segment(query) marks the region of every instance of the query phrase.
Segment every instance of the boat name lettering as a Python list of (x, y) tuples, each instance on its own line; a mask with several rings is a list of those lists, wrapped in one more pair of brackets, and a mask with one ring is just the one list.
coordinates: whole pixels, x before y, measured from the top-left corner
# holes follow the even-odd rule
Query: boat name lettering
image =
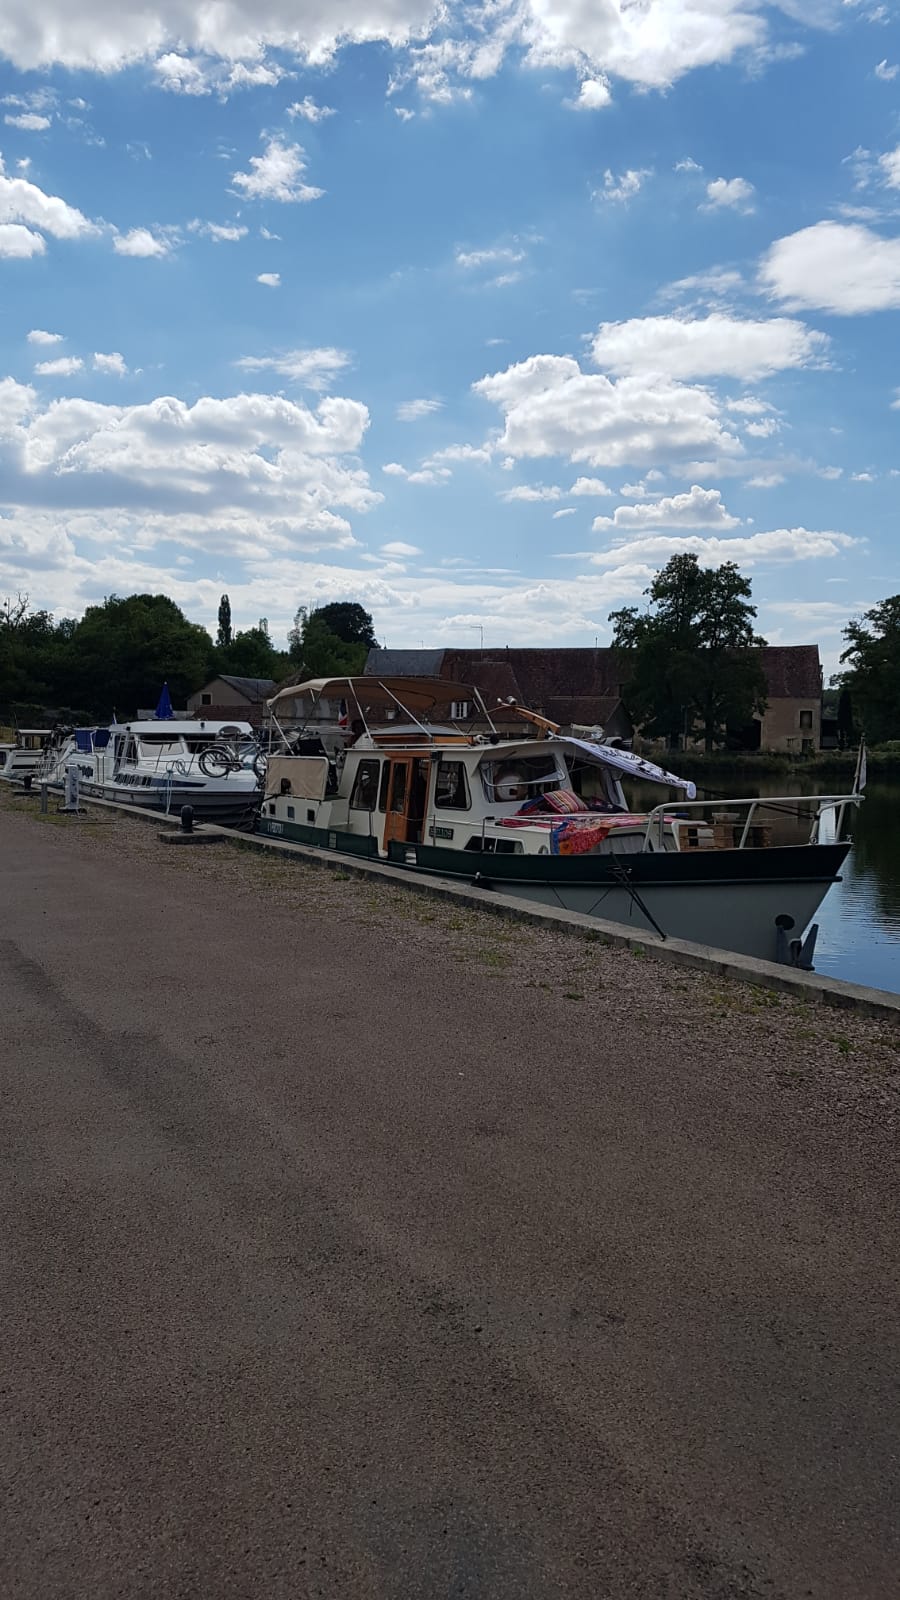
[(271, 821), (267, 825), (267, 831), (271, 834), (281, 835), (284, 831), (283, 823)]
[(429, 834), (433, 839), (452, 840), (454, 836), (454, 829), (450, 827), (436, 825), (432, 824), (429, 828)]

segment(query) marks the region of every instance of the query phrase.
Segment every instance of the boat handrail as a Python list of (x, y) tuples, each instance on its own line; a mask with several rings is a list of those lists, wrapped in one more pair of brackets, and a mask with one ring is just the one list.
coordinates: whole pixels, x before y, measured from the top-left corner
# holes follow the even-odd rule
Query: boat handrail
[(836, 834), (839, 838), (847, 805), (858, 805), (864, 797), (859, 791), (836, 795), (795, 795), (740, 797), (721, 797), (702, 800), (669, 802), (655, 806), (648, 814), (642, 847), (642, 853), (651, 848), (652, 829), (658, 825), (659, 849), (664, 847), (665, 815), (676, 810), (680, 813), (687, 810), (701, 812), (714, 808), (721, 812), (739, 807), (748, 809), (737, 848), (742, 850), (746, 847), (756, 809), (788, 808), (790, 814), (797, 815), (797, 807), (804, 803), (817, 805), (810, 837), (811, 842), (815, 841), (818, 824), (823, 811), (828, 807), (839, 806)]

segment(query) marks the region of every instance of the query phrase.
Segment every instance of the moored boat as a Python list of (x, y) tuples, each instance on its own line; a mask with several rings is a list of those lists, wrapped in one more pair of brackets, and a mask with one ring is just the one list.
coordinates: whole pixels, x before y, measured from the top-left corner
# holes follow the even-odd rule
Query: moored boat
[(42, 763), (46, 750), (52, 739), (52, 731), (48, 729), (22, 729), (16, 731), (14, 742), (0, 745), (0, 779), (13, 783), (22, 782), (25, 777), (36, 772)]
[[(345, 853), (379, 858), (411, 871), (467, 880), (508, 894), (625, 924), (633, 931), (676, 937), (774, 960), (784, 938), (802, 935), (838, 874), (850, 846), (839, 825), (859, 794), (762, 800), (697, 801), (694, 784), (617, 745), (561, 735), (557, 726), (517, 705), (486, 708), (476, 691), (441, 679), (363, 678), (316, 680), (285, 689), (268, 704), (281, 752), (269, 756), (266, 790), (255, 828), (263, 834)], [(669, 798), (633, 809), (625, 798), (623, 779), (668, 792)], [(479, 722), (460, 723), (451, 713), (467, 703), (481, 707)], [(819, 828), (825, 819), (838, 822), (828, 843)]]
[(81, 792), (88, 796), (178, 815), (182, 807), (190, 804), (197, 820), (215, 821), (227, 826), (248, 826), (261, 798), (261, 776), (264, 769), (255, 732), (248, 722), (190, 721), (148, 719), (99, 728), (68, 730), (56, 737), (37, 776), (56, 790), (64, 786), (68, 768), (75, 766)]

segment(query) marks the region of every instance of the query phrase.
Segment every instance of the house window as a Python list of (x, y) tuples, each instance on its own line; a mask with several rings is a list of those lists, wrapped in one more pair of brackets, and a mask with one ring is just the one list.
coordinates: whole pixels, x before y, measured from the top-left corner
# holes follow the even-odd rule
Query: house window
[(813, 723), (813, 714), (811, 709), (801, 709), (799, 715), (799, 726), (801, 730), (811, 730)]
[(201, 704), (204, 706), (211, 706), (213, 702), (211, 693), (201, 693)]
[(455, 701), (451, 703), (450, 713), (452, 721), (467, 721), (471, 714), (471, 708), (470, 703), (466, 699), (461, 701)]
[(802, 754), (809, 754), (813, 753), (814, 747), (814, 741), (810, 739), (802, 739)]

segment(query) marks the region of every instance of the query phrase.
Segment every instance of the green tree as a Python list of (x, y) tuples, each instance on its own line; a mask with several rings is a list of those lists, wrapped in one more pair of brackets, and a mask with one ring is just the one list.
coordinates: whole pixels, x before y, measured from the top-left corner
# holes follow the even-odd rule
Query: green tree
[(106, 717), (115, 709), (119, 716), (134, 714), (138, 707), (155, 705), (163, 682), (167, 681), (174, 706), (178, 707), (211, 676), (214, 654), (211, 638), (204, 628), (189, 621), (175, 602), (165, 595), (140, 594), (122, 598), (111, 596), (98, 605), (89, 607), (65, 646), (64, 658), (68, 687), (66, 701), (86, 706), (94, 716)]
[(362, 672), (369, 647), (364, 641), (346, 642), (328, 624), (325, 614), (329, 607), (309, 611), (300, 606), (295, 616), (294, 625), (289, 634), (290, 660), (310, 677), (354, 676)]
[(751, 586), (733, 562), (717, 568), (701, 568), (695, 554), (686, 553), (674, 556), (656, 575), (647, 592), (649, 607), (644, 613), (631, 606), (610, 614), (614, 647), (619, 651), (626, 683), (624, 699), (636, 723), (652, 736), (665, 737), (672, 748), (699, 728), (707, 751), (723, 740), (725, 728), (746, 724), (754, 713), (765, 710), (766, 680), (753, 648), (766, 642), (753, 632), (756, 610), (751, 601)]
[(847, 645), (840, 659), (849, 664), (838, 680), (841, 688), (849, 693), (858, 720), (870, 741), (876, 743), (895, 738), (900, 734), (900, 594), (886, 599), (865, 613), (861, 619), (851, 620), (843, 631)]
[(317, 608), (315, 613), (338, 639), (348, 644), (365, 646), (367, 651), (377, 645), (372, 615), (358, 602), (333, 602)]
[(226, 649), (231, 645), (233, 636), (230, 600), (228, 594), (222, 594), (218, 610), (218, 623), (216, 641), (217, 648)]
[(289, 665), (289, 658), (283, 653), (276, 650), (266, 629), (262, 625), (236, 632), (228, 648), (217, 652), (216, 659), (216, 671), (248, 677), (278, 679), (283, 676)]

